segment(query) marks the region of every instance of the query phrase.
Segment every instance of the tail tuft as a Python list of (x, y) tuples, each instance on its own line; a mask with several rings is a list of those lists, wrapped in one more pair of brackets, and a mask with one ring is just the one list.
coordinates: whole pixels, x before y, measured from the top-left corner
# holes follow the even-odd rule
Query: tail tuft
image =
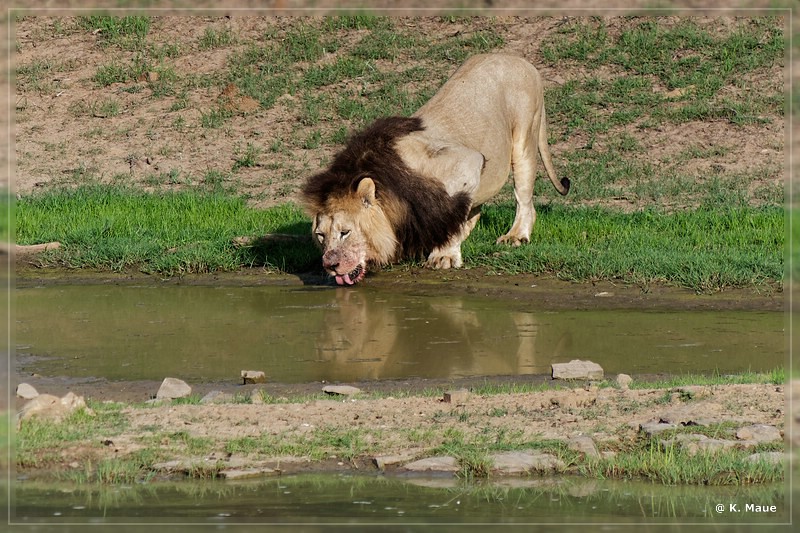
[(569, 192), (571, 184), (569, 178), (563, 177), (560, 181), (561, 184), (564, 190), (565, 191), (560, 194), (565, 195)]

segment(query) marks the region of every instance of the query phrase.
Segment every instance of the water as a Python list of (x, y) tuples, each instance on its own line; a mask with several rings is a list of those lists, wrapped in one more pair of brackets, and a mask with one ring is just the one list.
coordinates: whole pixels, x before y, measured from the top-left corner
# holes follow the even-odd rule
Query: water
[(21, 288), (16, 291), (16, 345), (20, 370), (48, 376), (101, 377), (111, 380), (159, 380), (172, 375), (190, 382), (238, 379), (239, 370), (263, 370), (272, 382), (353, 381), (384, 379), (549, 374), (551, 363), (587, 358), (601, 365), (607, 373), (690, 373), (766, 371), (785, 364), (784, 318), (781, 312), (649, 311), (621, 310), (550, 311), (537, 309), (535, 302), (511, 302), (464, 296), (418, 296), (368, 289), (259, 287), (135, 286), (80, 285)]
[[(440, 523), (539, 524), (547, 523), (600, 524), (649, 524), (682, 523), (723, 525), (727, 523), (775, 524), (788, 521), (788, 508), (783, 485), (747, 487), (667, 486), (645, 482), (604, 481), (573, 478), (507, 478), (488, 483), (471, 483), (449, 478), (406, 478), (360, 475), (305, 474), (240, 482), (160, 483), (129, 486), (114, 486), (20, 483), (16, 485), (13, 521), (24, 523), (127, 523), (151, 520), (198, 524), (258, 523), (263, 524), (297, 523), (398, 524)], [(746, 504), (775, 505), (775, 512), (745, 513)], [(716, 505), (724, 504), (724, 512), (718, 512)], [(730, 511), (733, 504), (739, 512)]]
[[(191, 381), (237, 380), (240, 369), (264, 370), (272, 382), (296, 382), (548, 374), (552, 363), (579, 358), (599, 362), (609, 374), (767, 371), (786, 363), (782, 312), (649, 311), (621, 310), (555, 311), (538, 308), (535, 302), (501, 301), (471, 297), (418, 296), (367, 289), (260, 287), (134, 286), (81, 285), (19, 288), (15, 294), (16, 373), (35, 372), (45, 376), (100, 377), (112, 380), (159, 380), (168, 375)], [(338, 524), (344, 532), (358, 525), (381, 524), (380, 530), (419, 530), (418, 524), (451, 524), (436, 531), (463, 531), (466, 524), (572, 524), (575, 530), (598, 524), (638, 523), (637, 530), (657, 529), (657, 524), (712, 524), (717, 531), (742, 528), (742, 524), (771, 524), (769, 532), (788, 520), (785, 486), (711, 487), (667, 487), (644, 482), (601, 481), (569, 478), (493, 478), (491, 482), (471, 483), (449, 478), (417, 478), (330, 474), (296, 475), (245, 481), (158, 482), (121, 486), (17, 480), (12, 487), (11, 523), (31, 525), (34, 530), (85, 531), (88, 524), (113, 524), (115, 530), (140, 531), (140, 523), (213, 525), (217, 529), (241, 531), (244, 523), (261, 532), (266, 524), (290, 524), (307, 531), (305, 524)], [(746, 504), (776, 505), (776, 512), (743, 514)], [(741, 513), (728, 511), (735, 504)]]

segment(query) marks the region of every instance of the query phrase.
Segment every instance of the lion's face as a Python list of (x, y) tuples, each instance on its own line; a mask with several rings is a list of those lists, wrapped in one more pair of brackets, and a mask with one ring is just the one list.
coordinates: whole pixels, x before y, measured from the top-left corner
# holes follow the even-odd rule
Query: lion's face
[(396, 258), (398, 245), (392, 224), (383, 206), (376, 199), (374, 181), (369, 178), (363, 178), (355, 191), (347, 195), (329, 198), (323, 205), (318, 205), (312, 217), (312, 231), (323, 252), (322, 263), (326, 271), (333, 276), (339, 285), (354, 285), (364, 278), (369, 264), (386, 264)]
[(324, 267), (335, 279), (338, 285), (352, 285), (362, 280), (366, 273), (368, 255), (367, 244), (362, 231), (354, 214), (344, 210), (331, 213), (318, 213), (313, 222), (313, 232), (323, 251), (322, 262)]

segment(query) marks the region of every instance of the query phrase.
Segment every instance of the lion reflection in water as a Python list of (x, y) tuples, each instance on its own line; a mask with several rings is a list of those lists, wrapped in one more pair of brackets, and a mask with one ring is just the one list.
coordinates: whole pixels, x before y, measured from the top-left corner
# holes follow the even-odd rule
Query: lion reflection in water
[(325, 326), (320, 332), (316, 342), (316, 353), (319, 364), (319, 378), (331, 381), (350, 381), (414, 377), (437, 378), (489, 375), (520, 375), (546, 372), (551, 360), (562, 351), (566, 340), (563, 334), (554, 339), (548, 334), (548, 353), (537, 354), (535, 345), (541, 329), (539, 322), (533, 314), (519, 311), (473, 308), (459, 297), (419, 298), (420, 306), (396, 305), (373, 293), (337, 289), (333, 305), (326, 310), (322, 322)]

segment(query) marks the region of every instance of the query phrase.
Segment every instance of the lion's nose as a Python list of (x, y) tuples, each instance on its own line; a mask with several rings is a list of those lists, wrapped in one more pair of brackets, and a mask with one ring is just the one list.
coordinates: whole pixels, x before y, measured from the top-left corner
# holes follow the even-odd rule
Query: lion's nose
[(330, 270), (334, 270), (339, 264), (338, 254), (332, 253), (325, 253), (322, 259), (323, 267)]

